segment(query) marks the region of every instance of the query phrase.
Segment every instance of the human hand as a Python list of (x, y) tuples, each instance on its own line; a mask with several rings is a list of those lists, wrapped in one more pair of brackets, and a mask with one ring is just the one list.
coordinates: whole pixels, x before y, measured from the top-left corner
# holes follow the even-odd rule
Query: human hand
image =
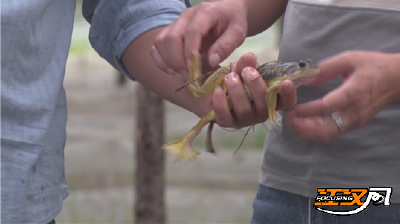
[(179, 73), (183, 75), (188, 74), (188, 69), (191, 63), (193, 53), (197, 54), (207, 52), (208, 65), (214, 67), (227, 58), (236, 48), (242, 44), (247, 34), (247, 13), (244, 1), (221, 0), (213, 2), (204, 2), (197, 6), (184, 10), (179, 18), (175, 20), (172, 24), (166, 27), (157, 37), (153, 46), (150, 51), (151, 56), (160, 69), (170, 74)]
[(378, 52), (354, 51), (350, 51), (335, 56), (322, 61), (319, 65), (321, 72), (311, 84), (316, 85), (322, 84), (329, 80), (342, 75), (343, 83), (337, 88), (326, 95), (321, 99), (298, 105), (293, 110), (288, 113), (288, 122), (298, 134), (308, 139), (323, 143), (326, 143), (342, 134), (339, 129), (338, 126), (332, 118), (323, 118), (336, 112), (342, 121), (344, 128), (344, 132), (348, 132), (364, 125), (386, 105), (399, 99), (400, 91), (398, 87), (400, 82), (400, 54), (386, 54)]
[[(267, 86), (265, 82), (262, 78), (256, 78), (260, 76), (256, 69), (257, 65), (257, 59), (255, 55), (250, 53), (247, 53), (240, 58), (238, 62), (233, 64), (234, 72), (227, 74), (224, 80), (232, 106), (229, 106), (227, 97), (219, 85), (215, 88), (213, 93), (203, 98), (201, 105), (204, 109), (202, 115), (208, 112), (212, 109), (214, 109), (216, 116), (216, 123), (222, 127), (232, 127), (238, 129), (247, 126), (263, 122), (268, 119), (268, 109), (265, 101), (265, 97)], [(291, 80), (287, 80), (282, 82), (279, 88), (280, 97), (278, 102), (277, 109), (282, 110), (289, 110), (294, 107), (297, 101), (297, 97), (294, 84)], [(243, 84), (246, 84), (253, 99), (253, 103), (252, 104), (244, 88)], [(244, 82), (243, 83), (238, 74), (240, 74)]]

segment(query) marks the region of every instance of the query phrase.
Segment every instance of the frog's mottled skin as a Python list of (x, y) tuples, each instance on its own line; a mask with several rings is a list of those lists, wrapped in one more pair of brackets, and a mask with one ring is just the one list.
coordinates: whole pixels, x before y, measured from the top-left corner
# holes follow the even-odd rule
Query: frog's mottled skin
[(313, 64), (311, 60), (309, 59), (305, 61), (295, 62), (288, 62), (284, 63), (280, 62), (269, 62), (262, 65), (257, 68), (257, 69), (261, 76), (263, 80), (265, 80), (269, 87), (273, 83), (285, 80), (285, 79), (289, 79), (293, 81), (296, 87), (306, 83), (315, 77), (319, 72), (319, 68)]
[[(310, 59), (305, 61), (295, 62), (288, 62), (284, 63), (280, 62), (270, 62), (260, 65), (257, 69), (261, 76), (268, 86), (268, 88), (265, 96), (265, 100), (268, 107), (269, 119), (280, 126), (280, 124), (276, 121), (276, 117), (280, 116), (276, 111), (277, 97), (280, 83), (287, 79), (292, 80), (296, 87), (306, 83), (318, 75), (320, 71), (318, 67), (314, 65)], [(191, 159), (197, 156), (200, 153), (192, 147), (191, 143), (205, 125), (210, 124), (207, 135), (207, 151), (214, 152), (211, 139), (211, 132), (215, 117), (215, 113), (213, 110), (205, 116), (183, 137), (170, 143), (164, 145), (163, 148), (174, 152), (179, 158), (186, 159)], [(192, 93), (197, 97), (203, 97), (211, 93), (216, 85), (221, 85), (226, 94), (227, 91), (224, 82), (224, 77), (232, 71), (229, 67), (222, 67), (213, 73), (201, 84), (200, 79), (202, 78), (201, 69), (201, 61), (199, 55), (193, 54), (193, 60), (189, 75), (189, 82), (186, 84)], [(245, 86), (250, 99), (252, 100), (252, 96), (251, 96), (247, 86)], [(228, 95), (229, 105), (231, 105), (230, 99)]]

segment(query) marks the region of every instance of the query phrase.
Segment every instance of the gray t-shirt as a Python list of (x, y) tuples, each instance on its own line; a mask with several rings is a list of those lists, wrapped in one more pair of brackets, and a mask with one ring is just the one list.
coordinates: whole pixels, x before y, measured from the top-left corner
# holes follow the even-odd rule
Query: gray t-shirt
[[(328, 144), (320, 144), (303, 140), (291, 130), (285, 126), (285, 116), (283, 116), (283, 129), (274, 126), (266, 138), (259, 182), (264, 185), (301, 195), (314, 198), (317, 194), (317, 188), (393, 187), (392, 202), (400, 202), (400, 135), (398, 131), (400, 124), (400, 102), (389, 104), (363, 127), (344, 135)], [(382, 0), (290, 0), (285, 15), (283, 38), (281, 42), (279, 61), (296, 61), (309, 58), (316, 62), (325, 58), (347, 50), (367, 50), (394, 53), (400, 53), (400, 1)], [(315, 87), (299, 87), (298, 92), (298, 103), (303, 103), (320, 98), (340, 84), (342, 79), (338, 78), (321, 86)]]
[[(64, 172), (64, 146), (66, 138), (66, 125), (67, 115), (66, 94), (63, 87), (64, 72), (70, 45), (75, 9), (75, 0), (7, 0), (1, 2), (1, 223), (47, 223), (54, 219), (61, 210), (63, 201), (69, 194)], [(130, 42), (143, 33), (151, 29), (170, 24), (186, 8), (184, 0), (120, 0), (116, 1), (84, 0), (83, 14), (91, 24), (90, 41), (97, 52), (117, 69), (127, 73), (120, 61), (121, 55)]]

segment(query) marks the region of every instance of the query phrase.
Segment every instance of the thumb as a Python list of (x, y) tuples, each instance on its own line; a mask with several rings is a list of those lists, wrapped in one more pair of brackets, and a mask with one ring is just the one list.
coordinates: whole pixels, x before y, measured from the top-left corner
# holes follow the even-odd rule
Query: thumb
[(214, 67), (220, 63), (224, 60), (238, 47), (243, 43), (247, 35), (247, 29), (246, 25), (230, 25), (227, 29), (216, 41), (209, 49), (209, 58), (208, 58), (210, 66)]

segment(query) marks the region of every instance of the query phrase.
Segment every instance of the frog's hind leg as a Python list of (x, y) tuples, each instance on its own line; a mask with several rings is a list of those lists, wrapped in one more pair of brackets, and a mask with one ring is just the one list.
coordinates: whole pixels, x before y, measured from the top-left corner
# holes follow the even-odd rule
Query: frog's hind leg
[(270, 122), (274, 122), (276, 124), (281, 127), (281, 124), (278, 123), (276, 119), (282, 116), (276, 111), (277, 100), (277, 96), (279, 89), (279, 85), (273, 85), (269, 87), (266, 92), (265, 99), (268, 109), (269, 118)]
[(192, 142), (195, 138), (201, 131), (204, 126), (215, 119), (215, 115), (214, 111), (211, 111), (198, 122), (185, 136), (179, 139), (172, 142), (166, 144), (161, 147), (174, 153), (178, 158), (183, 159), (189, 160), (195, 158), (200, 152), (194, 149), (192, 145)]

